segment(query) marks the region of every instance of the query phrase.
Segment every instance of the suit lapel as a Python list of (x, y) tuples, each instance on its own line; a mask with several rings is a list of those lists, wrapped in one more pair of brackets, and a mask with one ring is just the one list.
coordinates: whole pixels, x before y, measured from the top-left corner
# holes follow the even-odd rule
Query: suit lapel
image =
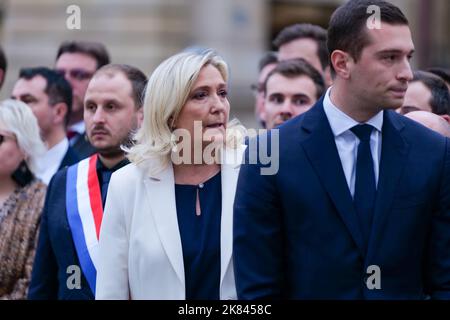
[(374, 217), (369, 244), (368, 261), (373, 254), (375, 246), (381, 236), (384, 223), (388, 215), (395, 194), (398, 189), (399, 180), (402, 174), (407, 155), (409, 150), (409, 146), (402, 137), (401, 132), (404, 126), (398, 119), (398, 116), (391, 111), (385, 111), (382, 133), (382, 149), (379, 174), (379, 181), (377, 191), (377, 195), (374, 210)]
[(231, 261), (233, 242), (233, 234), (232, 230), (233, 226), (233, 206), (240, 165), (245, 147), (241, 147), (237, 149), (226, 151), (223, 160), (221, 170), (222, 186), (222, 205), (221, 228), (221, 272), (220, 285), (222, 286), (225, 274)]
[(76, 163), (80, 160), (75, 152), (71, 146), (69, 146), (67, 151), (58, 169), (59, 170), (67, 166), (70, 166)]
[(332, 131), (323, 109), (323, 100), (320, 100), (310, 111), (305, 114), (302, 123), (302, 128), (310, 134), (301, 143), (311, 164), (335, 206), (340, 216), (350, 233), (362, 256), (365, 256), (365, 249), (363, 243), (363, 238), (358, 223), (356, 212), (353, 205), (353, 201), (347, 184), (337, 149)]
[(172, 267), (175, 271), (179, 279), (184, 287), (185, 283), (183, 257), (182, 247), (178, 224), (176, 208), (175, 189), (174, 175), (172, 166), (170, 164), (157, 178), (153, 177), (147, 177), (143, 179), (146, 187), (151, 208), (157, 231), (163, 247), (168, 257)]

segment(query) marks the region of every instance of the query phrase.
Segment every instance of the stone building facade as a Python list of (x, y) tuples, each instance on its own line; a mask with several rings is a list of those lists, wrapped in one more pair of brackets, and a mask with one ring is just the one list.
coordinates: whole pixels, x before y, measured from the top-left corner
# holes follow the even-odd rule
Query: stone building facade
[[(273, 36), (286, 25), (298, 22), (316, 23), (326, 27), (330, 14), (344, 0), (126, 0), (0, 0), (0, 41), (8, 56), (9, 68), (5, 85), (1, 93), (1, 98), (8, 97), (20, 67), (43, 65), (52, 67), (58, 45), (64, 40), (75, 39), (102, 41), (109, 49), (113, 62), (134, 64), (148, 74), (166, 57), (190, 46), (212, 47), (219, 51), (229, 63), (231, 71), (230, 94), (233, 115), (238, 117), (248, 127), (256, 125), (253, 116), (253, 98), (249, 86), (256, 79), (258, 59), (264, 51), (270, 49)], [(450, 66), (450, 22), (447, 18), (450, 14), (450, 0), (390, 0), (402, 8), (410, 20), (417, 48), (417, 55), (413, 63), (415, 67), (434, 65)], [(67, 28), (67, 23), (73, 16), (68, 8), (74, 5), (80, 9), (80, 30)]]

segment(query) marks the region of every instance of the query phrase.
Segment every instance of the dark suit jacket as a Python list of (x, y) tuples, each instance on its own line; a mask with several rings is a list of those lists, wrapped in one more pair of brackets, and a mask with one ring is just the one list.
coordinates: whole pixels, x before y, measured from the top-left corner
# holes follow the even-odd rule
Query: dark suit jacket
[(81, 289), (69, 289), (67, 285), (67, 281), (73, 272), (67, 273), (69, 266), (80, 266), (68, 221), (66, 211), (66, 179), (67, 167), (55, 173), (49, 185), (47, 191), (46, 199), (41, 219), (40, 231), (36, 255), (33, 267), (32, 276), (28, 294), (28, 299), (72, 299), (77, 300), (94, 299), (94, 294), (91, 290), (86, 280), (80, 267), (81, 281)]
[(96, 151), (95, 149), (85, 137), (85, 132), (84, 134), (74, 138), (78, 140), (76, 140), (72, 147), (76, 154), (79, 156), (80, 160), (84, 159), (94, 154)]
[(80, 161), (81, 160), (74, 150), (70, 145), (58, 169), (59, 170), (72, 165)]
[[(246, 164), (241, 167), (234, 206), (234, 263), (238, 297), (242, 299), (280, 298), (297, 299), (397, 299), (450, 298), (450, 140), (392, 111), (385, 111), (382, 133), (382, 149), (379, 178), (372, 230), (367, 250), (363, 244), (363, 240), (332, 132), (321, 100), (309, 111), (279, 127), (279, 169), (277, 174), (269, 176), (260, 175), (261, 164), (250, 165), (247, 152)], [(372, 265), (380, 266), (381, 289), (369, 290), (366, 283), (368, 277), (367, 268)]]

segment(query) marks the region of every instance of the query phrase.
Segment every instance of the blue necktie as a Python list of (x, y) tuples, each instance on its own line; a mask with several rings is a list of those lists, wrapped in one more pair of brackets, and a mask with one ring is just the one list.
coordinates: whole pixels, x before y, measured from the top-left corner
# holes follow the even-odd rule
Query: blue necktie
[(370, 137), (373, 130), (373, 126), (366, 124), (354, 126), (351, 130), (358, 138), (360, 141), (358, 148), (356, 167), (356, 175), (354, 199), (354, 204), (359, 220), (366, 246), (367, 247), (371, 229), (376, 193), (375, 173), (374, 168), (370, 145)]
[(103, 208), (104, 208), (107, 194), (107, 191), (109, 183), (112, 173), (113, 172), (109, 170), (105, 170), (101, 172), (102, 179), (101, 192)]

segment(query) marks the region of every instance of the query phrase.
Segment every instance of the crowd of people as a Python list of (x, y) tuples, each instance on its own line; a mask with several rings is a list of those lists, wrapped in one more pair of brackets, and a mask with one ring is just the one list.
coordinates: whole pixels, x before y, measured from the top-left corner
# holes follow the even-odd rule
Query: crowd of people
[[(246, 129), (236, 119), (230, 120), (228, 63), (213, 49), (189, 48), (166, 59), (148, 76), (132, 65), (111, 63), (107, 49), (100, 43), (68, 40), (59, 47), (53, 67), (21, 68), (9, 98), (0, 104), (0, 299), (67, 300), (119, 299), (191, 300), (264, 299), (450, 299), (450, 70), (440, 67), (412, 70), (410, 62), (415, 50), (408, 20), (398, 7), (383, 0), (350, 0), (333, 12), (327, 30), (312, 24), (294, 24), (283, 29), (272, 42), (276, 50), (262, 54), (257, 82), (251, 86), (255, 93), (255, 117), (266, 132), (256, 137), (246, 136)], [(276, 136), (278, 170), (273, 174), (262, 174), (267, 163), (251, 145), (263, 148)], [(380, 7), (381, 28), (367, 28), (367, 6)], [(7, 70), (7, 60), (0, 48), (0, 88)]]

